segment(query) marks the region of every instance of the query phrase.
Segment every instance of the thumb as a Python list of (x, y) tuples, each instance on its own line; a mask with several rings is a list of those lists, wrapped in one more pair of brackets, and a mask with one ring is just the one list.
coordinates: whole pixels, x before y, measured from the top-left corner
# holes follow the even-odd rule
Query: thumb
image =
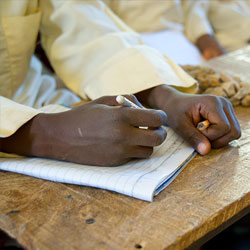
[(192, 122), (188, 122), (190, 123), (186, 123), (184, 127), (183, 125), (181, 129), (181, 132), (178, 133), (193, 147), (194, 147), (199, 154), (204, 155), (208, 154), (211, 148), (211, 144), (207, 137), (202, 134), (193, 124)]

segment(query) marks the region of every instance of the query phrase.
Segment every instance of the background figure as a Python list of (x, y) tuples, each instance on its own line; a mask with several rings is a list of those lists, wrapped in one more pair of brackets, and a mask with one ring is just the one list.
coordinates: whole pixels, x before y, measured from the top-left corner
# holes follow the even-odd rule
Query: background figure
[[(245, 46), (249, 43), (250, 35), (248, 31), (250, 28), (250, 8), (249, 1), (245, 0), (207, 0), (157, 1), (124, 1), (126, 0), (115, 1), (105, 0), (110, 7), (125, 23), (138, 32), (152, 32), (165, 30), (182, 31), (191, 42), (197, 46), (205, 59), (210, 59), (225, 53), (227, 51), (231, 51)], [(168, 46), (168, 36), (163, 42), (166, 47)], [(179, 52), (180, 47), (176, 43), (176, 53)]]

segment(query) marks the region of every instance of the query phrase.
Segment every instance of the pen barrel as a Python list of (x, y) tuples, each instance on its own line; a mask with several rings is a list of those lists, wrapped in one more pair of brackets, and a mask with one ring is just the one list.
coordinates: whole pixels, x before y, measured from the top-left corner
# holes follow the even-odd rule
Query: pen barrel
[(141, 107), (140, 107), (131, 101), (126, 98), (122, 96), (117, 96), (116, 99), (117, 102), (121, 105), (125, 107), (129, 107), (139, 109), (141, 109)]

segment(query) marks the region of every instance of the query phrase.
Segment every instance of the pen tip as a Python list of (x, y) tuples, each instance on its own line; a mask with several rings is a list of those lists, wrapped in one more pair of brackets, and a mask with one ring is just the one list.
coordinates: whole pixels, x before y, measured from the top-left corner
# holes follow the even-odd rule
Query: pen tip
[(120, 95), (116, 97), (116, 101), (120, 104), (124, 103), (124, 97)]

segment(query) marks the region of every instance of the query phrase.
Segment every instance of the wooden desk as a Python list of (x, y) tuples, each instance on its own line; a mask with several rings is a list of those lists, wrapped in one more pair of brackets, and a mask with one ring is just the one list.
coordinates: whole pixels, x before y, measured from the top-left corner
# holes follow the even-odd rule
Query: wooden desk
[(238, 141), (225, 148), (218, 150), (214, 150), (208, 155), (203, 157), (197, 156), (192, 161), (169, 187), (157, 196), (152, 204), (107, 191), (86, 187), (55, 183), (13, 173), (0, 172), (0, 227), (28, 249), (51, 249), (55, 250), (84, 249), (180, 249), (197, 247), (235, 221), (250, 211), (250, 109), (238, 107), (236, 112), (242, 128), (242, 138)]

